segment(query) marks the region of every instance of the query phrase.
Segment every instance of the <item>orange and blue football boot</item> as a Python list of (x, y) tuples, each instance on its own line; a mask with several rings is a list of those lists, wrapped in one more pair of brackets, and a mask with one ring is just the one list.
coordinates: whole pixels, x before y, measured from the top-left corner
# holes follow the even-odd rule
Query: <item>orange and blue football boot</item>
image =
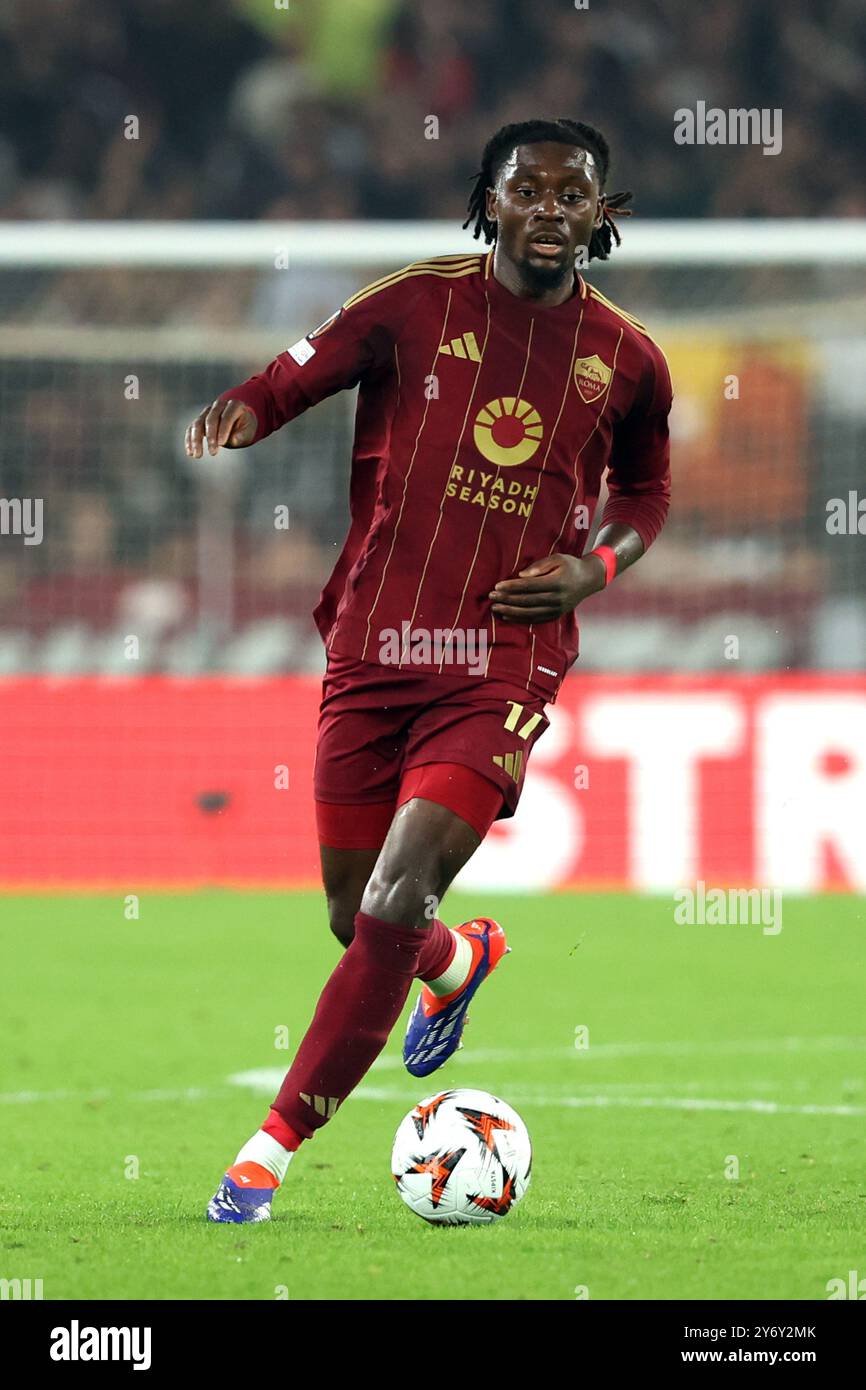
[(208, 1204), (207, 1215), (208, 1222), (225, 1223), (246, 1223), (267, 1221), (271, 1219), (271, 1200), (278, 1186), (276, 1178), (265, 1168), (254, 1162), (244, 1162), (230, 1166), (225, 1174), (217, 1191)]
[(424, 985), (408, 1024), (403, 1045), (403, 1058), (406, 1068), (413, 1076), (424, 1077), (436, 1070), (460, 1047), (468, 1007), (479, 986), (495, 968), (505, 953), (510, 951), (502, 927), (492, 919), (478, 918), (453, 929), (472, 943), (474, 960), (467, 981), (450, 995), (438, 997)]

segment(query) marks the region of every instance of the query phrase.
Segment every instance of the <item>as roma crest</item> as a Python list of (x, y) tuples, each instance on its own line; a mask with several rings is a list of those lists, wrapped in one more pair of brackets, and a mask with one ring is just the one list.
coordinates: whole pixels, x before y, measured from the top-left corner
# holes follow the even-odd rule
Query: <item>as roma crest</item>
[(612, 371), (596, 354), (588, 357), (577, 359), (574, 365), (574, 381), (579, 394), (585, 403), (591, 404), (604, 393), (611, 379)]

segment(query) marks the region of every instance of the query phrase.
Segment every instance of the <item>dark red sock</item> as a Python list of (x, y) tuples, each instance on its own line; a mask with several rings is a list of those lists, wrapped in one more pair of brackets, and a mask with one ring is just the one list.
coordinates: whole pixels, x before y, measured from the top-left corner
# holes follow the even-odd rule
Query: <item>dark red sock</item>
[(423, 981), (435, 980), (448, 968), (456, 952), (456, 942), (453, 934), (445, 924), (437, 919), (433, 919), (429, 928), (424, 930), (424, 944), (418, 962), (417, 976)]
[(426, 938), (426, 930), (397, 926), (360, 912), (355, 915), (355, 937), (331, 975), (321, 995), (312, 1020), (272, 1107), (295, 1134), (308, 1139), (332, 1117), (341, 1102), (353, 1091), (381, 1051), (406, 1001)]

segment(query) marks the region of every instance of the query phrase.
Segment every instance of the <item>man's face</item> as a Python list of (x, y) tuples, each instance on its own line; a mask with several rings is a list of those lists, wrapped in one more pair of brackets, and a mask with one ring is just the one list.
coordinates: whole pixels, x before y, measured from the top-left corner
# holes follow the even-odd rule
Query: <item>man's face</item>
[(497, 222), (497, 245), (525, 278), (540, 285), (553, 285), (572, 274), (578, 248), (588, 246), (593, 231), (602, 221), (598, 168), (592, 153), (579, 147), (550, 142), (518, 146), (502, 166), (494, 188), (487, 190), (487, 218)]

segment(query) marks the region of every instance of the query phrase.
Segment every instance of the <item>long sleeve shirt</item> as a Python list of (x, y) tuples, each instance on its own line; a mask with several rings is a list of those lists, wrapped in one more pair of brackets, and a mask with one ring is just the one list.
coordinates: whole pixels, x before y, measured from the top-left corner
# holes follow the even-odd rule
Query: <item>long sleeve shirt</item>
[[(351, 523), (346, 542), (313, 615), (328, 651), (382, 664), (383, 634), (469, 631), (485, 636), (484, 678), (505, 676), (553, 700), (579, 649), (576, 613), (538, 625), (495, 620), (489, 595), (496, 583), (553, 553), (583, 554), (605, 472), (609, 495), (602, 521), (628, 523), (649, 547), (666, 519), (670, 495), (668, 417), (672, 396), (666, 358), (641, 324), (576, 274), (574, 296), (555, 308), (514, 296), (494, 277), (491, 253), (441, 257), (409, 265), (358, 291), (325, 323), (275, 358), (265, 370), (222, 394), (250, 405), (258, 420), (255, 443), (337, 390), (359, 386), (350, 480)], [(439, 657), (424, 665), (411, 653), (412, 668), (449, 674), (450, 667)]]

